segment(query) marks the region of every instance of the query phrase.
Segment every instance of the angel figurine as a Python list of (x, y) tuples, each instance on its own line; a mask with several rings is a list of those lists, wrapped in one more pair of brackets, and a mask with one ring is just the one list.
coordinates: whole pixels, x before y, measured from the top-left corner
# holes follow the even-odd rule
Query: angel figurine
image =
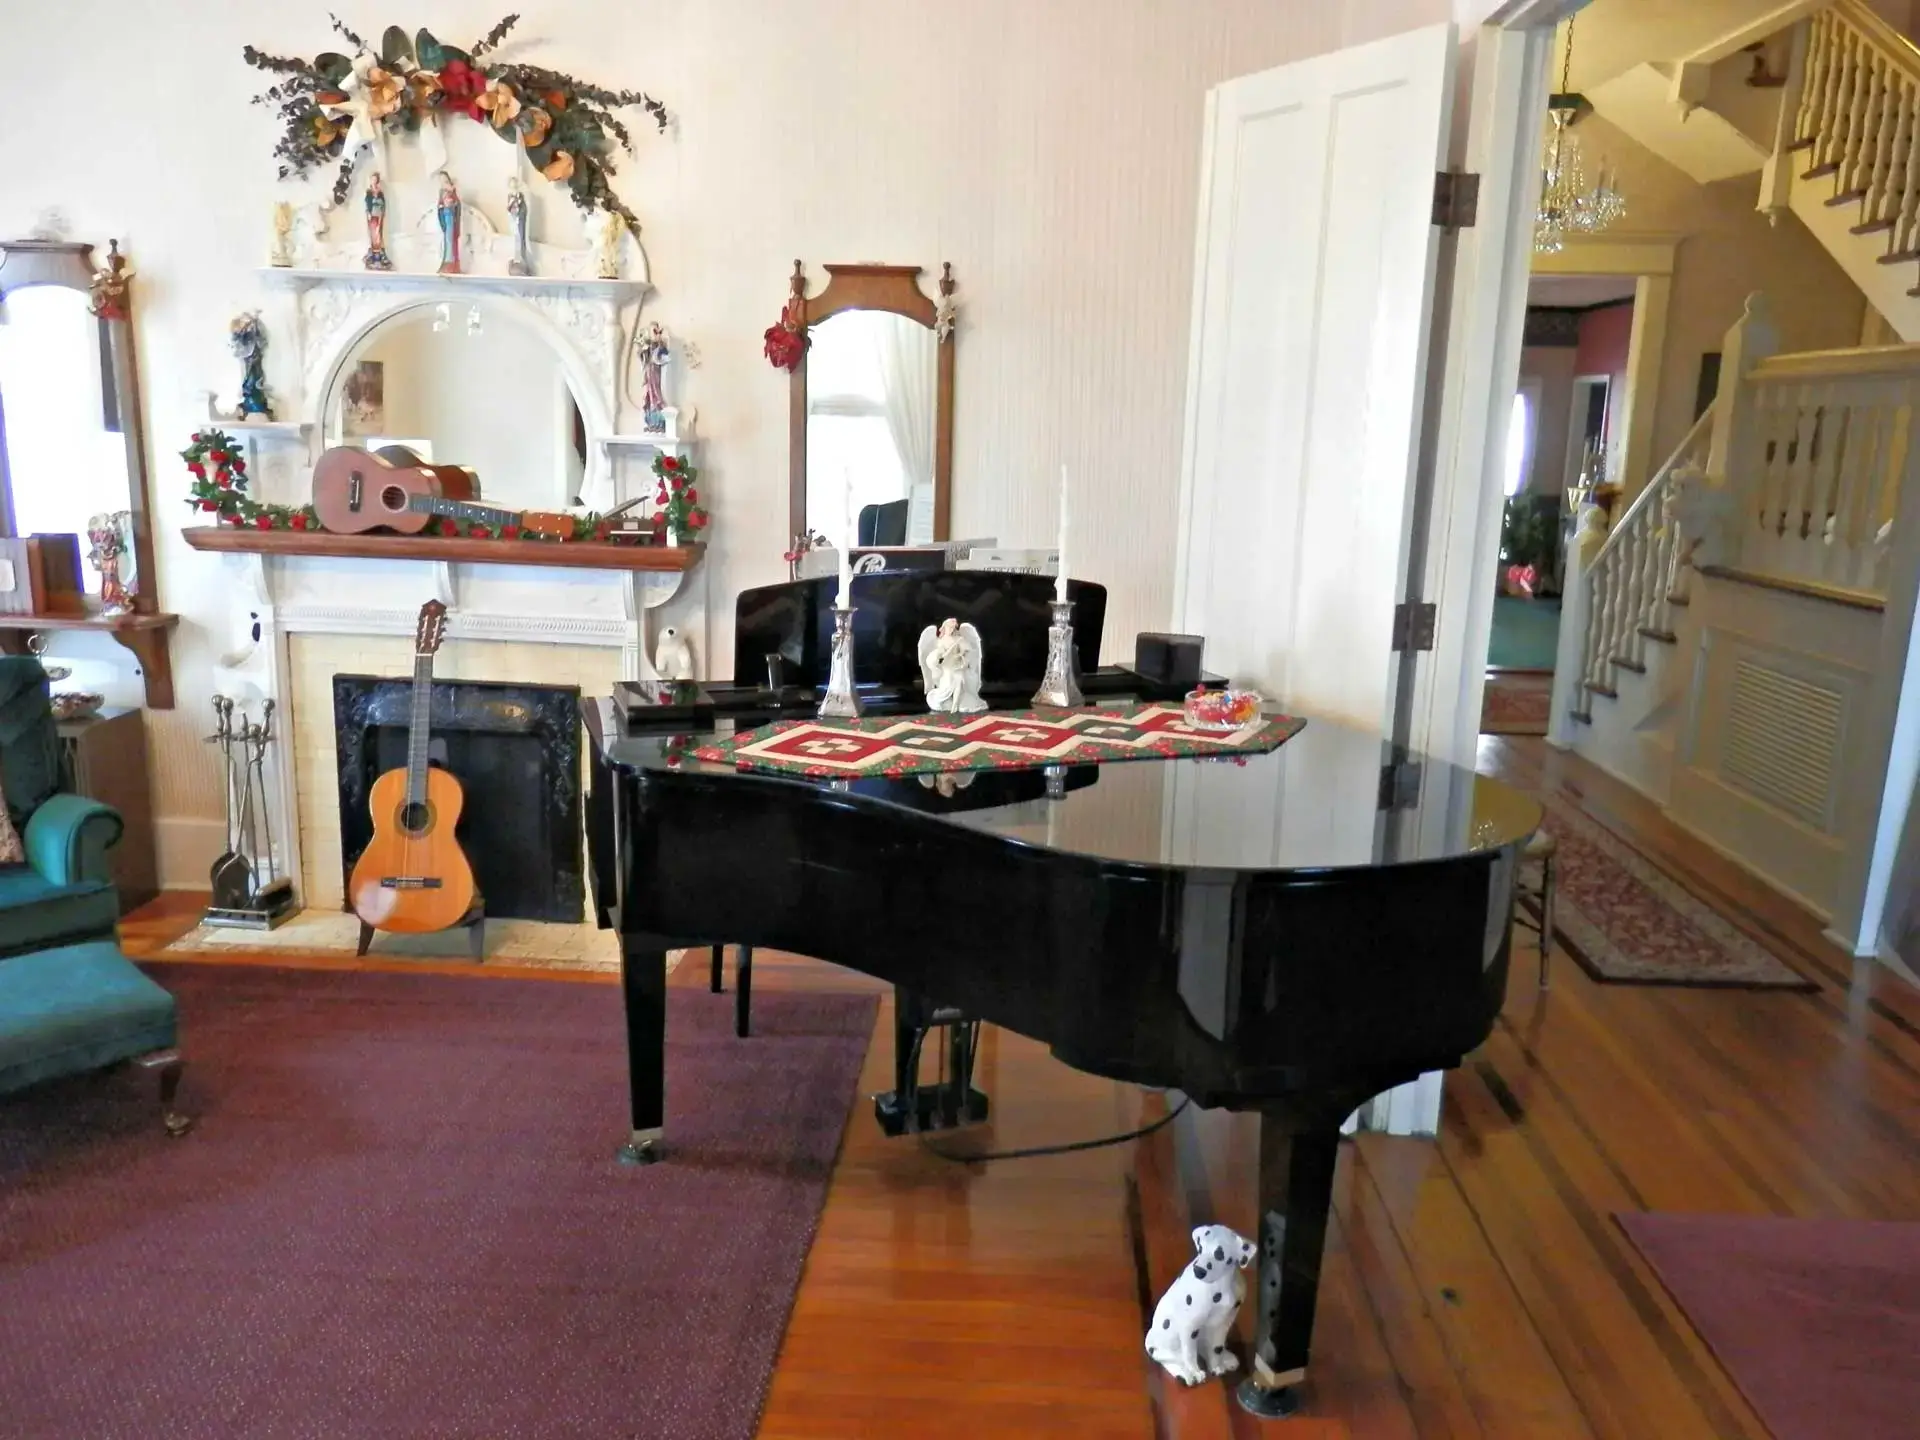
[(929, 710), (950, 713), (975, 713), (989, 708), (980, 693), (982, 673), (982, 643), (976, 627), (949, 617), (937, 630), (931, 624), (923, 630), (918, 643), (918, 653)]

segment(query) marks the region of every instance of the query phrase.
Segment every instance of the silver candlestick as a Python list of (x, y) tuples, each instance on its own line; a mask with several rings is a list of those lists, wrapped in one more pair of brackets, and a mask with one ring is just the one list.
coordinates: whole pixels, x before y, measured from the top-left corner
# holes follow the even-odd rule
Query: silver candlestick
[(1073, 602), (1057, 600), (1050, 602), (1051, 620), (1048, 632), (1049, 641), (1048, 654), (1042, 681), (1031, 702), (1034, 706), (1075, 707), (1084, 704), (1084, 697), (1078, 685), (1072, 619)]
[(836, 603), (833, 610), (834, 626), (828, 684), (817, 711), (817, 718), (858, 718), (862, 713), (854, 676), (855, 652), (853, 625), (854, 606)]

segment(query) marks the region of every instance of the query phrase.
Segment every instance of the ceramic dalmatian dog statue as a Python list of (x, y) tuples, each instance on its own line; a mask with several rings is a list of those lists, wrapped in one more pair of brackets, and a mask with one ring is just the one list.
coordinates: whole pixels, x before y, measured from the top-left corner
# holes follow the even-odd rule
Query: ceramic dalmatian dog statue
[(1197, 1254), (1159, 1301), (1144, 1343), (1148, 1354), (1172, 1375), (1190, 1386), (1201, 1383), (1208, 1375), (1222, 1375), (1238, 1367), (1238, 1359), (1227, 1347), (1227, 1339), (1245, 1294), (1245, 1281), (1240, 1273), (1256, 1256), (1256, 1246), (1226, 1226), (1199, 1226), (1191, 1233)]

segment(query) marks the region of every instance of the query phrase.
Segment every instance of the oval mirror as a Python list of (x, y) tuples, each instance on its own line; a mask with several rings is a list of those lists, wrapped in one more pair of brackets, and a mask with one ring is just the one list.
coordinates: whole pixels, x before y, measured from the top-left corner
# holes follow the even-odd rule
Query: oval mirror
[(323, 411), (326, 444), (377, 448), (395, 443), (434, 463), (464, 466), (477, 472), (484, 501), (515, 509), (556, 510), (579, 503), (594, 479), (594, 448), (586, 415), (555, 348), (508, 307), (466, 297), (410, 307), (383, 321), (363, 338), (337, 372)]

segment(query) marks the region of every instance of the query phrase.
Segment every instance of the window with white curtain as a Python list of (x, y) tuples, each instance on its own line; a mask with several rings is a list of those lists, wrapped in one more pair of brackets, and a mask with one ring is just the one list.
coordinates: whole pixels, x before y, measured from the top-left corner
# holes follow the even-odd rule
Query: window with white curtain
[(1509, 498), (1518, 495), (1531, 478), (1537, 437), (1538, 385), (1525, 385), (1514, 395), (1510, 408), (1504, 452), (1504, 495)]

